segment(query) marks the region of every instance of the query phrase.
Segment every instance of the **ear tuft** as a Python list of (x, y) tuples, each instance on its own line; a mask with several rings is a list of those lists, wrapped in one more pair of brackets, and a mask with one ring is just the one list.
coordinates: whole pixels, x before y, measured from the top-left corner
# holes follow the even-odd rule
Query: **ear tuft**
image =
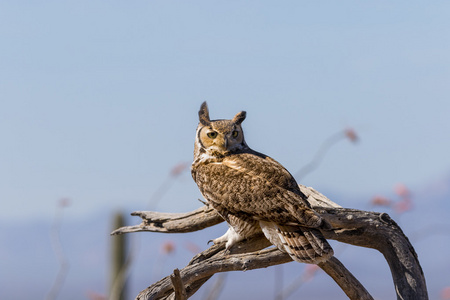
[(211, 122), (210, 120), (208, 107), (206, 102), (207, 101), (203, 102), (198, 113), (199, 115), (199, 120), (201, 124), (205, 126), (209, 126)]
[(246, 112), (244, 111), (242, 111), (238, 113), (233, 117), (232, 122), (238, 125), (239, 125), (244, 121), (246, 117)]

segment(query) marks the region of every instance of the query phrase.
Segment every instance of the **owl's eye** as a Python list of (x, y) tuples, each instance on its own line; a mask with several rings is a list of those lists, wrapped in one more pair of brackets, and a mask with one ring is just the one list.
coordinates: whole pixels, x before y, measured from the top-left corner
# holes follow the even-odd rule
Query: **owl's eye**
[(239, 132), (237, 131), (233, 131), (232, 133), (232, 137), (236, 138), (238, 136)]
[(209, 138), (214, 139), (217, 137), (217, 132), (213, 131), (208, 133), (207, 134), (207, 135)]

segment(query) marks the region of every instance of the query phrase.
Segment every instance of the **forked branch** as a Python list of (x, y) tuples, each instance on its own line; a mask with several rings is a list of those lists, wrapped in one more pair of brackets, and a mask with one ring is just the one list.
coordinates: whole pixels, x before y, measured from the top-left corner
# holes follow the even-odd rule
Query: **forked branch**
[[(428, 299), (425, 279), (416, 254), (408, 239), (397, 224), (386, 214), (342, 208), (311, 188), (300, 186), (303, 192), (309, 196), (308, 200), (319, 214), (331, 224), (332, 229), (321, 231), (326, 238), (358, 246), (376, 249), (383, 254), (390, 267), (398, 299)], [(138, 295), (137, 299), (181, 299), (180, 290), (189, 298), (210, 278), (216, 273), (232, 271), (242, 271), (267, 267), (292, 261), (290, 256), (274, 248), (261, 250), (271, 245), (262, 234), (243, 241), (232, 248), (230, 252), (225, 254), (224, 245), (215, 245), (195, 256), (188, 265), (179, 272), (179, 277), (175, 274), (162, 279), (145, 289)], [(120, 234), (141, 231), (163, 232), (168, 233), (196, 231), (222, 222), (222, 218), (211, 208), (205, 206), (192, 212), (181, 214), (173, 214), (149, 212), (137, 212), (132, 214), (142, 217), (141, 225), (120, 228), (111, 234)], [(350, 299), (373, 299), (363, 286), (359, 282), (335, 257), (326, 262), (317, 265), (333, 278)], [(177, 278), (178, 288), (172, 282), (171, 278)], [(179, 288), (179, 282), (183, 282), (184, 290)]]

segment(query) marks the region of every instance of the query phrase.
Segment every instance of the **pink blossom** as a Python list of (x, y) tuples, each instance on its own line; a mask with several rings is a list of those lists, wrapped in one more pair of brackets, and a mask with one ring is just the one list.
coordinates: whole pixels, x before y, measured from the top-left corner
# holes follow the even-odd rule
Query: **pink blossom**
[(358, 137), (354, 129), (350, 128), (348, 128), (345, 130), (345, 134), (348, 139), (352, 142), (356, 142), (358, 141)]
[(399, 183), (394, 188), (395, 193), (401, 197), (408, 197), (410, 196), (410, 192), (408, 188), (403, 184)]
[(446, 287), (442, 289), (441, 294), (441, 299), (444, 300), (449, 300), (450, 298), (450, 287)]
[(305, 281), (310, 280), (312, 279), (320, 268), (317, 265), (313, 264), (307, 264), (306, 268), (305, 269), (304, 276), (305, 274)]
[(176, 176), (180, 175), (189, 165), (188, 163), (184, 162), (178, 164), (174, 167), (173, 167), (170, 173), (170, 175), (175, 177)]
[(176, 247), (173, 241), (167, 241), (163, 243), (161, 247), (161, 252), (164, 254), (170, 254), (174, 252)]
[(71, 200), (68, 198), (61, 198), (58, 203), (59, 206), (62, 207), (67, 207), (71, 205)]
[(191, 252), (196, 254), (201, 252), (202, 250), (201, 248), (194, 243), (190, 241), (186, 241), (185, 244), (185, 248)]
[(102, 294), (101, 294), (93, 291), (89, 291), (86, 293), (87, 298), (91, 300), (107, 300), (108, 298), (108, 297)]
[(371, 204), (374, 206), (386, 206), (388, 207), (392, 205), (392, 201), (389, 199), (385, 197), (381, 196), (376, 196), (371, 200)]
[(400, 201), (396, 203), (394, 208), (397, 213), (403, 213), (412, 209), (412, 202), (410, 198), (405, 198)]

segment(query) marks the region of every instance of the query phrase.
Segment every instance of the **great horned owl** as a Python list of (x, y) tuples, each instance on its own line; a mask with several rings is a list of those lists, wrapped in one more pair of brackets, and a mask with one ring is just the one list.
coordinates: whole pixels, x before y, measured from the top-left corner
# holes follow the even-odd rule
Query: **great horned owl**
[(214, 243), (226, 243), (226, 249), (230, 249), (235, 243), (262, 231), (269, 241), (279, 249), (287, 253), (296, 261), (308, 263), (318, 263), (326, 260), (333, 255), (333, 250), (321, 233), (319, 229), (326, 225), (325, 221), (313, 210), (292, 175), (279, 163), (268, 156), (250, 149), (246, 143), (241, 125), (246, 116), (246, 112), (242, 111), (237, 114), (230, 120), (210, 120), (207, 104), (203, 102), (199, 112), (199, 123), (196, 133), (194, 156), (191, 172), (194, 180), (197, 184), (202, 194), (208, 202), (229, 224), (229, 229), (224, 235), (214, 240)]

